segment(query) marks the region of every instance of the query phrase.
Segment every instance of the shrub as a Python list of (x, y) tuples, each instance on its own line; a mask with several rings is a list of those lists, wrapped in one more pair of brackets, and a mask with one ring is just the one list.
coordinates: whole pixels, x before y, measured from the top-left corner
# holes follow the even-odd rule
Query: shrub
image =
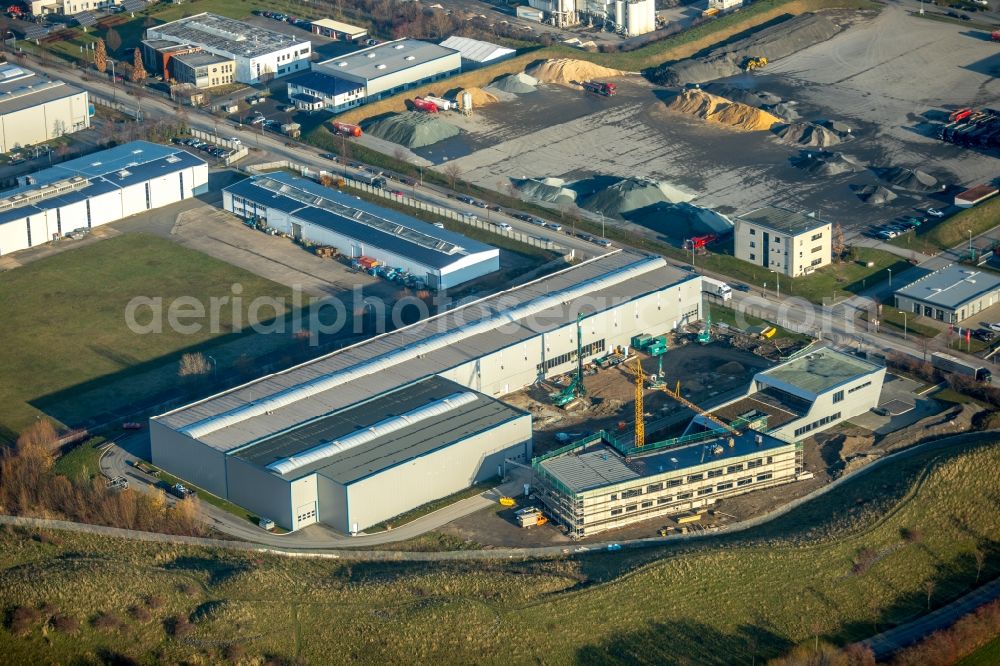
[(41, 618), (39, 611), (32, 607), (28, 606), (17, 606), (10, 615), (9, 625), (10, 631), (16, 635), (21, 636), (29, 634), (39, 622)]
[(222, 652), (223, 658), (232, 663), (236, 663), (242, 660), (245, 656), (246, 651), (242, 645), (233, 643), (235, 644), (230, 644), (225, 647)]
[(188, 618), (179, 616), (172, 616), (166, 620), (165, 627), (168, 633), (175, 638), (183, 638), (189, 635), (194, 631), (195, 627), (189, 622)]
[(878, 558), (878, 553), (873, 549), (869, 547), (865, 547), (860, 550), (856, 556), (852, 570), (856, 574), (862, 574), (867, 572), (872, 566)]
[(152, 615), (150, 611), (147, 607), (139, 605), (135, 605), (129, 608), (129, 615), (134, 619), (140, 622), (148, 622), (152, 619)]
[(904, 540), (910, 543), (918, 543), (922, 541), (923, 537), (922, 533), (919, 527), (915, 527), (911, 528), (901, 528), (901, 535)]
[(71, 635), (78, 633), (80, 626), (80, 622), (76, 617), (60, 613), (53, 616), (51, 623), (54, 629), (58, 632)]
[(116, 631), (123, 625), (122, 621), (115, 613), (101, 611), (92, 619), (91, 623), (94, 628), (100, 631)]
[(157, 609), (161, 608), (165, 605), (166, 601), (162, 596), (158, 595), (150, 595), (145, 598), (145, 605), (152, 609)]

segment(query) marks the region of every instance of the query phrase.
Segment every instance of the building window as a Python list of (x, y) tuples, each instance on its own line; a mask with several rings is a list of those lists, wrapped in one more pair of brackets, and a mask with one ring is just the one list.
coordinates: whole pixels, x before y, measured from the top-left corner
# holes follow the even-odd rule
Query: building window
[(637, 489), (632, 489), (621, 492), (621, 496), (622, 500), (631, 498), (636, 497), (642, 494), (642, 489), (641, 488)]
[(810, 265), (812, 266), (816, 266), (822, 263), (824, 259), (820, 258), (816, 258), (818, 259), (813, 260)]
[[(538, 364), (536, 367), (538, 373), (543, 374), (552, 368), (571, 362), (576, 360), (576, 350), (572, 351), (547, 360), (543, 363)], [(586, 345), (584, 345), (582, 349), (584, 357), (595, 355), (604, 351), (606, 342), (602, 339)]]
[(616, 494), (612, 494), (609, 498), (613, 501), (618, 499), (618, 495)]
[(687, 478), (687, 482), (689, 483), (701, 480), (704, 478), (704, 474), (697, 474), (693, 475), (689, 475)]
[(756, 235), (756, 229), (751, 228), (749, 231), (749, 235), (754, 236)]
[(626, 513), (627, 512), (633, 512), (637, 510), (637, 505), (630, 505), (625, 508)]
[(667, 487), (672, 488), (672, 487), (676, 487), (682, 485), (683, 481), (682, 479), (678, 478), (676, 479), (672, 479), (667, 482)]
[(146, 206), (147, 210), (151, 209), (151, 199), (150, 184), (147, 182), (145, 185), (145, 192)]
[(873, 383), (870, 381), (868, 381), (864, 383), (854, 387), (848, 390), (848, 393), (852, 393), (859, 390), (863, 389), (871, 385)]
[(756, 248), (755, 241), (750, 241), (749, 243), (749, 247), (752, 248)]
[(665, 497), (658, 498), (657, 503), (659, 505), (661, 505), (669, 503), (672, 499), (672, 497), (669, 496)]
[(815, 253), (820, 251), (824, 248), (821, 246), (817, 246), (813, 248), (812, 247), (811, 253)]
[(748, 485), (752, 483), (752, 477), (747, 477), (738, 479), (736, 483), (737, 487), (740, 487)]
[(647, 493), (657, 492), (663, 489), (663, 483), (659, 483), (657, 484), (652, 484), (647, 487)]
[(713, 478), (718, 477), (723, 475), (723, 470), (721, 469), (715, 469), (717, 470), (712, 470), (708, 471), (707, 476), (707, 478)]
[(701, 488), (697, 491), (698, 496), (702, 496), (710, 494), (714, 492), (714, 488), (710, 486)]
[(719, 492), (730, 489), (734, 486), (732, 482), (728, 482), (728, 483), (719, 484), (715, 489)]
[(748, 462), (746, 464), (747, 469), (753, 469), (759, 467), (763, 465), (763, 459), (756, 459)]
[(736, 464), (738, 465), (734, 465), (727, 467), (727, 473), (730, 474), (742, 471), (744, 465), (740, 464)]
[(653, 506), (653, 502), (651, 501), (646, 501), (648, 502), (644, 502), (641, 504), (641, 508), (645, 509)]
[(845, 393), (843, 389), (834, 393), (832, 399), (832, 403), (838, 403), (844, 400)]
[(781, 242), (781, 238), (776, 236), (773, 239), (775, 244), (780, 244)]
[(693, 493), (689, 492), (686, 493), (678, 494), (677, 497), (678, 500), (684, 500), (691, 499), (693, 495)]
[(749, 256), (750, 261), (755, 261), (756, 259), (755, 254), (751, 253)]
[[(817, 428), (821, 427), (840, 418), (842, 413), (838, 412), (836, 413), (822, 418), (810, 424), (796, 429), (795, 432), (795, 436), (799, 436)], [(770, 457), (768, 461), (770, 463)]]
[(814, 234), (811, 238), (812, 241), (816, 241), (821, 239), (823, 237), (823, 233), (821, 231), (820, 233)]
[(773, 475), (772, 473), (765, 473), (757, 476), (756, 480), (759, 482), (768, 480), (772, 479)]
[(621, 508), (616, 508), (618, 509), (612, 509), (610, 513), (612, 515), (619, 515), (623, 512)]

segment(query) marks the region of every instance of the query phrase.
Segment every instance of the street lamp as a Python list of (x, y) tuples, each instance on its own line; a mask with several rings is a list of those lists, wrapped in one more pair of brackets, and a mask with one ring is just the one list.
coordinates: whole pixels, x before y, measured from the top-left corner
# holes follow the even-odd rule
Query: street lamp
[(888, 285), (890, 289), (892, 286), (892, 269), (888, 267)]
[(969, 250), (970, 260), (972, 257), (972, 233), (971, 229), (968, 230), (969, 240)]
[(776, 275), (776, 298), (780, 300), (780, 273), (774, 270), (769, 271)]
[(116, 81), (115, 68), (115, 64), (114, 60), (109, 58), (110, 66), (111, 64), (112, 74), (113, 101), (116, 103), (117, 95)]

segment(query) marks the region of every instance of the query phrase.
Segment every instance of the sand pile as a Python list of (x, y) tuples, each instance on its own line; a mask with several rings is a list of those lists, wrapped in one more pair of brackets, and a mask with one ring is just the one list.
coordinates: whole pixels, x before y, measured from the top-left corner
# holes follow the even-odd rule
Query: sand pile
[(936, 178), (920, 170), (912, 170), (902, 167), (894, 167), (882, 170), (878, 174), (879, 178), (888, 183), (901, 189), (920, 192), (934, 191), (940, 189), (940, 185)]
[(464, 93), (468, 93), (471, 95), (473, 108), (491, 105), (500, 101), (497, 96), (481, 88), (474, 87), (460, 90), (456, 96), (457, 100), (461, 100)]
[(748, 131), (757, 131), (768, 130), (783, 120), (766, 111), (699, 90), (685, 90), (666, 107), (672, 110), (737, 129)]
[(819, 152), (805, 152), (799, 157), (792, 160), (793, 166), (803, 169), (814, 175), (823, 176), (833, 176), (845, 173), (853, 173), (861, 171), (865, 168), (853, 159), (837, 152), (817, 151)]
[(521, 94), (535, 92), (539, 81), (535, 78), (525, 73), (516, 73), (501, 78), (489, 85), (488, 88), (494, 88), (501, 91), (510, 93)]
[(830, 38), (838, 32), (839, 27), (826, 17), (807, 13), (764, 29), (744, 39), (714, 49), (702, 58), (685, 60), (675, 64), (662, 66), (650, 73), (650, 80), (661, 85), (676, 86), (688, 83), (701, 83), (741, 73), (743, 63), (747, 58), (765, 56), (772, 62)]
[(526, 72), (541, 82), (568, 85), (590, 80), (611, 78), (624, 75), (625, 72), (605, 67), (581, 60), (564, 58), (560, 59), (551, 59), (529, 68)]
[(574, 190), (564, 187), (565, 181), (558, 178), (532, 179), (525, 179), (513, 180), (513, 183), (523, 198), (553, 203), (575, 202), (577, 194)]
[(881, 206), (889, 203), (896, 199), (897, 195), (888, 189), (880, 185), (868, 185), (857, 190), (856, 192), (859, 198), (864, 202), (871, 205)]
[(442, 120), (435, 114), (427, 114), (419, 112), (407, 112), (388, 117), (374, 122), (365, 129), (368, 134), (402, 145), (408, 148), (420, 148), (456, 136), (460, 133), (459, 128)]
[(798, 145), (824, 148), (839, 144), (841, 140), (837, 134), (826, 128), (810, 123), (791, 123), (774, 128), (774, 132), (783, 142)]
[(585, 209), (611, 216), (617, 216), (660, 203), (674, 203), (691, 199), (694, 196), (666, 183), (662, 183), (651, 179), (637, 178), (627, 178), (585, 196), (580, 205)]

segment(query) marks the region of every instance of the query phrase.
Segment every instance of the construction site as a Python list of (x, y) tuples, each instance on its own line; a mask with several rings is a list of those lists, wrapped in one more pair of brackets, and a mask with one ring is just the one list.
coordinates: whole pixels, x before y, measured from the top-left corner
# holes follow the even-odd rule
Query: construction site
[[(693, 235), (722, 232), (726, 217), (765, 205), (825, 212), (849, 233), (918, 207), (941, 206), (958, 190), (995, 178), (995, 159), (989, 152), (996, 135), (996, 113), (985, 107), (1000, 94), (990, 63), (996, 46), (952, 24), (920, 19), (898, 6), (885, 6), (880, 11), (836, 10), (799, 16), (684, 61), (665, 64), (642, 75), (612, 70), (578, 60), (541, 61), (474, 91), (473, 112), (436, 113), (433, 124), (446, 126), (435, 142), (402, 142), (421, 156), (473, 183), (564, 211), (576, 207), (583, 216), (611, 221), (631, 230), (677, 243)], [(893, 175), (919, 171), (922, 179), (906, 183)], [(595, 84), (612, 84), (614, 94), (595, 92)], [(924, 57), (922, 44), (934, 49), (934, 57)], [(445, 96), (456, 91), (432, 90)]]

